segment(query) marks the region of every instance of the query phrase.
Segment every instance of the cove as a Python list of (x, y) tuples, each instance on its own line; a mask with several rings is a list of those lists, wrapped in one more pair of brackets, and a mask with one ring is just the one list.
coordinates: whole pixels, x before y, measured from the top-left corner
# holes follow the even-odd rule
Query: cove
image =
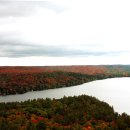
[(19, 101), (17, 102), (24, 101), (25, 101), (29, 99), (46, 98), (57, 98), (55, 99), (61, 98), (64, 96), (76, 96), (84, 94), (98, 98), (99, 100), (107, 102), (109, 105), (113, 106), (115, 111), (121, 114), (122, 113), (124, 112), (130, 115), (130, 105), (129, 101), (130, 97), (130, 78), (126, 77), (122, 77), (124, 78), (115, 78), (100, 80), (93, 81), (88, 83), (83, 83), (85, 84), (69, 87), (65, 88), (49, 89), (50, 90), (36, 91), (28, 92), (24, 94), (11, 95), (5, 96), (0, 96), (0, 102), (12, 102)]

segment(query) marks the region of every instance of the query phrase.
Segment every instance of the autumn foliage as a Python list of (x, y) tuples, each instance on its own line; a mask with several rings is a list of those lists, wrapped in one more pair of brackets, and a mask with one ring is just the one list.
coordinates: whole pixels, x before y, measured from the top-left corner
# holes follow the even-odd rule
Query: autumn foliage
[(56, 66), (32, 67), (0, 67), (0, 95), (6, 95), (11, 94), (24, 93), (30, 91), (32, 91), (56, 88), (73, 86), (94, 80), (108, 78), (116, 77), (129, 76), (130, 74), (130, 66), (112, 66), (108, 65), (110, 66)]
[[(83, 95), (76, 97), (65, 97), (61, 99), (44, 99), (30, 100), (20, 103), (16, 102), (8, 103), (0, 103), (0, 130), (130, 130), (130, 117), (125, 113), (120, 115), (112, 110), (114, 109), (104, 102), (100, 102), (100, 101), (93, 97)], [(115, 66), (109, 65), (107, 66), (55, 66), (33, 67), (0, 67), (0, 94), (1, 96), (10, 94), (25, 93), (25, 92), (32, 91), (48, 89), (64, 87), (67, 87), (84, 83), (99, 79), (111, 78), (116, 77), (130, 77), (130, 66), (126, 65), (127, 66), (117, 65)]]
[(45, 99), (29, 100), (24, 102), (18, 103), (19, 102), (10, 103), (4, 104), (6, 103), (0, 103), (0, 130), (126, 130), (130, 128), (130, 117), (126, 114), (124, 113), (120, 115), (118, 113), (114, 112), (113, 108), (108, 105), (107, 103), (103, 102), (100, 101), (93, 97), (85, 96), (87, 95), (84, 95), (80, 96), (68, 97), (64, 97), (61, 99)]

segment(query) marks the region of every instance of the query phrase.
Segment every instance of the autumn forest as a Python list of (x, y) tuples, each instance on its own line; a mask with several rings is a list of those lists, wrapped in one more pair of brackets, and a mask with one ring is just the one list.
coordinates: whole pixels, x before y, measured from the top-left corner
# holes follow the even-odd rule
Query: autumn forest
[[(68, 97), (64, 97), (61, 99), (52, 99), (52, 100), (48, 98), (44, 99), (37, 99), (20, 102), (4, 103), (0, 103), (0, 130), (130, 130), (130, 116), (125, 113), (119, 114), (114, 111), (113, 107), (108, 104), (104, 102), (100, 101), (94, 97), (92, 97), (85, 95), (80, 96)], [(0, 95), (2, 96), (18, 94), (22, 94), (31, 91), (50, 89), (73, 86), (81, 84), (95, 80), (118, 77), (130, 77), (130, 65), (101, 65), (95, 66), (89, 65), (91, 66), (46, 66), (42, 67), (42, 66), (36, 67), (38, 66), (32, 67), (33, 66), (27, 67), (5, 67), (7, 66), (0, 67)]]
[(110, 66), (61, 66), (33, 67), (0, 67), (0, 95), (4, 95), (15, 94), (19, 93), (20, 94), (30, 91), (42, 90), (55, 88), (66, 87), (77, 85), (95, 80), (108, 78), (119, 77), (126, 77), (130, 76), (130, 66), (122, 66), (120, 65), (116, 66), (112, 66), (108, 65)]

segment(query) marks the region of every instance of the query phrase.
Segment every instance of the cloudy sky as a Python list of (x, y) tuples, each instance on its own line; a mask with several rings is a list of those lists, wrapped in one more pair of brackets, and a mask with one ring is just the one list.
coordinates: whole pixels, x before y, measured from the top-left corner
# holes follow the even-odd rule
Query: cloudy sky
[(130, 0), (45, 0), (0, 0), (0, 66), (21, 65), (73, 65), (108, 64), (130, 64), (129, 56), (130, 56)]

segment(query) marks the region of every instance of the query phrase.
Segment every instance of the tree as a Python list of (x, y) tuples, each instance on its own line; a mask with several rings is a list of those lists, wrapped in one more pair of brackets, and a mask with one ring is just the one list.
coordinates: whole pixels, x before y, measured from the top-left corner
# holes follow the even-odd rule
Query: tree
[(36, 127), (37, 129), (38, 130), (45, 130), (46, 129), (46, 125), (43, 121), (39, 121)]

